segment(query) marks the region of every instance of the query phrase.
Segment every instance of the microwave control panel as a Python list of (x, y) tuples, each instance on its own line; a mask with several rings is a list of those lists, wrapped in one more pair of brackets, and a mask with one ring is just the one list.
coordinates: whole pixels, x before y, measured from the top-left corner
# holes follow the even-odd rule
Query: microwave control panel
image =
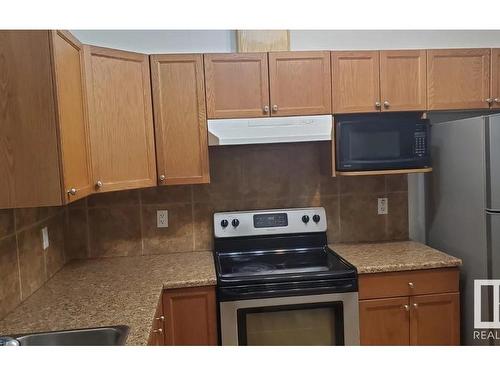
[(415, 154), (420, 157), (421, 157), (425, 156), (427, 148), (427, 140), (426, 133), (424, 132), (416, 132), (415, 135)]

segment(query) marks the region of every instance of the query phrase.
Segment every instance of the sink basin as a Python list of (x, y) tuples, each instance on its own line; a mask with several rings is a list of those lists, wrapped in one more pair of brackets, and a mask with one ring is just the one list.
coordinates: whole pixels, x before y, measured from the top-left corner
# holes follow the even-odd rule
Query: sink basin
[(121, 326), (115, 326), (92, 328), (70, 330), (45, 332), (26, 334), (10, 335), (18, 341), (21, 346), (96, 346), (119, 345), (124, 345), (126, 341), (129, 331), (129, 326), (119, 325)]

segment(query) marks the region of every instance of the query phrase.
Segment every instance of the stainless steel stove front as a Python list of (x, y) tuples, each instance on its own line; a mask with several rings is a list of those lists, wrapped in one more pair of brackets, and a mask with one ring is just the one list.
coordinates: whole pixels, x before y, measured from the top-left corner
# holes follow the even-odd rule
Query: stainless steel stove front
[[(359, 323), (358, 292), (353, 292), (341, 293), (255, 299), (220, 302), (221, 341), (222, 345), (359, 345)], [(300, 327), (301, 322), (306, 322), (307, 327)], [(249, 317), (254, 328), (249, 326)], [(335, 319), (328, 317), (330, 315), (336, 315)], [(287, 312), (294, 315), (286, 316)], [(278, 311), (278, 315), (271, 316)], [(334, 319), (338, 323), (333, 323)]]

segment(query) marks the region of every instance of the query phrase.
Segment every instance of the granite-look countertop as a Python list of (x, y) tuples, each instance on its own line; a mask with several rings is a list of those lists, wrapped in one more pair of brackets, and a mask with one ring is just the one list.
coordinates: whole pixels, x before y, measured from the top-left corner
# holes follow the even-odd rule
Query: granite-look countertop
[(446, 254), (440, 251), (420, 243), (412, 241), (399, 241), (397, 242), (363, 243), (341, 244), (330, 244), (330, 248), (341, 256), (357, 268), (358, 274), (399, 271), (413, 270), (460, 266), (462, 262), (460, 259)]
[(216, 277), (212, 252), (192, 252), (159, 255), (96, 259), (70, 262), (50, 280), (0, 322), (0, 334), (9, 334), (48, 331), (124, 324), (130, 327), (127, 345), (146, 345), (157, 305), (163, 288), (173, 288), (216, 285)]

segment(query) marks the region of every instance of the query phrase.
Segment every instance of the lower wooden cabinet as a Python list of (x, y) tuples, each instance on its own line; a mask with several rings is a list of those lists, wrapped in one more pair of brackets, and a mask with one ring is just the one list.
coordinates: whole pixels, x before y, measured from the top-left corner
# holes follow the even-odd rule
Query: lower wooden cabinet
[[(360, 301), (359, 305), (360, 323), (360, 345), (460, 345), (460, 314), (458, 286), (458, 269), (435, 270), (385, 273), (366, 275), (360, 275)], [(402, 286), (403, 280), (406, 285), (406, 291)], [(434, 290), (429, 289), (429, 285), (434, 285)], [(419, 290), (427, 293), (419, 295)], [(388, 285), (383, 282), (391, 281)], [(369, 295), (369, 299), (362, 298)]]
[(168, 289), (164, 291), (153, 322), (148, 344), (153, 345), (217, 345), (217, 330), (216, 307), (215, 287), (194, 287), (190, 288)]
[(153, 346), (161, 346), (165, 345), (165, 329), (164, 324), (165, 318), (163, 312), (163, 295), (161, 295), (158, 304), (153, 320), (151, 329), (148, 341), (148, 345)]
[(409, 312), (404, 309), (408, 307), (408, 297), (394, 298), (380, 299), (360, 301), (359, 305), (360, 323), (360, 343), (363, 345), (409, 345), (410, 339), (410, 329), (409, 331), (410, 316)]

